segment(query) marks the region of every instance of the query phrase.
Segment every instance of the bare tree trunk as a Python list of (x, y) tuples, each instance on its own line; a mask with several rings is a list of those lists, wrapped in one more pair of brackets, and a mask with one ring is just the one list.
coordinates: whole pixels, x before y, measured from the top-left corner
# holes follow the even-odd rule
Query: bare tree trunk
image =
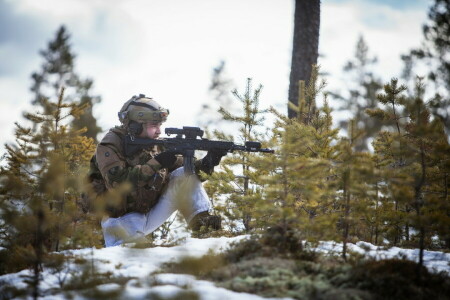
[[(401, 239), (401, 233), (399, 229), (399, 226), (401, 226), (397, 223), (395, 223), (395, 229), (394, 246), (396, 246), (398, 244)], [(395, 199), (395, 204), (394, 209), (397, 215), (398, 209), (398, 201), (399, 200)]]
[(423, 143), (422, 141), (420, 145), (421, 169), (421, 177), (415, 188), (415, 203), (420, 226), (419, 241), (419, 260), (417, 268), (417, 275), (419, 280), (421, 280), (422, 271), (423, 265), (423, 260), (425, 244), (424, 240), (425, 238), (425, 227), (424, 222), (421, 218), (422, 213), (421, 209), (424, 204), (424, 200), (422, 197), (422, 189), (425, 184), (426, 180), (426, 168), (425, 155)]
[(35, 255), (35, 259), (33, 269), (32, 291), (33, 299), (39, 299), (39, 287), (41, 276), (41, 268), (42, 260), (43, 252), (42, 254), (43, 242), (43, 229), (45, 218), (44, 214), (41, 208), (37, 212), (37, 222), (36, 239), (34, 247)]
[[(249, 232), (251, 229), (251, 224), (250, 224), (252, 216), (251, 212), (247, 209), (245, 209), (245, 211), (243, 215), (243, 221), (244, 227), (246, 232)], [(248, 176), (244, 176), (244, 194), (247, 195), (249, 188), (249, 178)], [(244, 172), (249, 170), (249, 167), (245, 164), (243, 166), (244, 174), (246, 173)]]
[[(406, 241), (410, 242), (408, 241), (410, 241), (409, 225), (408, 221), (406, 221), (405, 228), (405, 237)], [(408, 213), (409, 213), (408, 209), (407, 212)]]
[(342, 256), (345, 262), (346, 260), (347, 262), (347, 247), (349, 232), (349, 219), (350, 205), (350, 201), (349, 188), (347, 179), (344, 179), (343, 193), (343, 197), (345, 202), (344, 212), (344, 216), (343, 221), (344, 219), (343, 234), (343, 247)]
[[(308, 85), (311, 74), (312, 66), (317, 64), (320, 20), (320, 0), (295, 0), (295, 6), (294, 27), (292, 56), (289, 91), (289, 101), (298, 106), (299, 88), (299, 81), (304, 80)], [(295, 117), (297, 112), (288, 107), (288, 114), (289, 118)]]
[(379, 189), (378, 182), (377, 180), (376, 187), (376, 198), (375, 215), (375, 245), (378, 245), (379, 227), (379, 213), (378, 209), (379, 203)]
[[(445, 202), (444, 203), (448, 201), (448, 194), (449, 196), (448, 189), (448, 173), (445, 173), (444, 178), (444, 194), (443, 198)], [(447, 249), (450, 249), (450, 237), (447, 236), (444, 241)]]

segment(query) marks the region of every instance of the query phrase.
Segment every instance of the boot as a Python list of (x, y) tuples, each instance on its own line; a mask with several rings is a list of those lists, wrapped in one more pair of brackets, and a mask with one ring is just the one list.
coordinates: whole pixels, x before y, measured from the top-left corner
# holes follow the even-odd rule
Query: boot
[(201, 229), (202, 225), (209, 229), (216, 230), (220, 230), (221, 228), (221, 220), (220, 216), (212, 215), (210, 215), (208, 211), (204, 211), (194, 216), (194, 217), (189, 224), (189, 227), (192, 231), (197, 232)]

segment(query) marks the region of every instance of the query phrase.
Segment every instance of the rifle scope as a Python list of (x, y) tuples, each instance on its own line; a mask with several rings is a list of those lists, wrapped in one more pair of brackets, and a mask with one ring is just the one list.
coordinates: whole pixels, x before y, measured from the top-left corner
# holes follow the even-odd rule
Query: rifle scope
[(177, 128), (166, 128), (164, 132), (168, 135), (176, 134), (178, 138), (180, 138), (184, 135), (186, 139), (195, 139), (198, 137), (202, 137), (204, 133), (205, 132), (198, 127), (193, 127), (185, 126), (181, 129)]

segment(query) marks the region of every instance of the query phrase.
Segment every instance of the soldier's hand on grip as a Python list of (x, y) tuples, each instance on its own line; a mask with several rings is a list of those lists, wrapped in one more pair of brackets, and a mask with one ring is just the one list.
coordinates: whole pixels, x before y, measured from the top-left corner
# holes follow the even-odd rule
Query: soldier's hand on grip
[(176, 157), (175, 152), (167, 151), (165, 151), (159, 154), (154, 157), (158, 162), (161, 166), (163, 168), (168, 168), (172, 166), (175, 162), (176, 161)]

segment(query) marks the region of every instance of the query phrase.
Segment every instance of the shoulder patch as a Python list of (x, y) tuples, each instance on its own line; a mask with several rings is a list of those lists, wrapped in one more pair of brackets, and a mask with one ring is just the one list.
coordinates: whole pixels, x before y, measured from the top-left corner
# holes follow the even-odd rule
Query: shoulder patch
[(121, 168), (125, 168), (125, 161), (121, 160), (120, 158), (115, 151), (115, 150), (107, 146), (100, 144), (99, 144), (96, 151), (97, 161), (98, 167), (104, 178), (110, 169), (115, 167), (117, 166)]

